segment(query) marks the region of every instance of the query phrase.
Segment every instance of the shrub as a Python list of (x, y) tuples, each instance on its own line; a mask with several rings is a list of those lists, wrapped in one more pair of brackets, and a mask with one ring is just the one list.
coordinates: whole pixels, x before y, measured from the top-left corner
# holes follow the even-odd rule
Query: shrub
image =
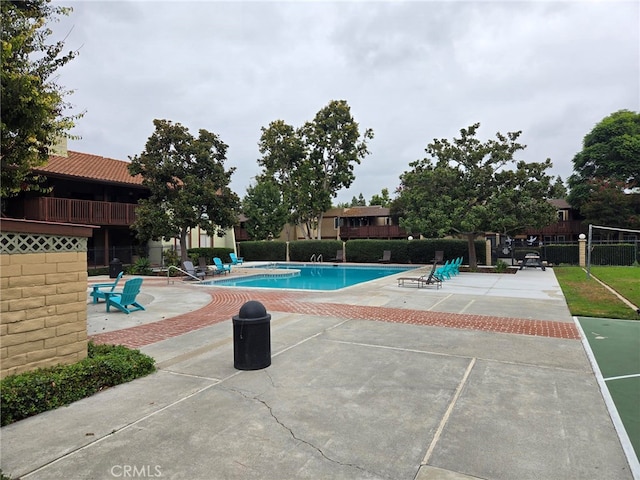
[(180, 258), (176, 250), (172, 248), (171, 249), (163, 251), (164, 263), (165, 267), (174, 266), (179, 266), (180, 262)]
[(495, 265), (494, 270), (497, 273), (503, 273), (507, 270), (508, 266), (507, 263), (502, 260), (498, 260)]
[(60, 365), (9, 376), (0, 381), (1, 426), (62, 406), (92, 395), (102, 390), (146, 375), (155, 371), (155, 360), (137, 350), (132, 350), (123, 346), (105, 345), (96, 345), (89, 341), (88, 348), (88, 357), (81, 361), (71, 365)]
[(139, 275), (150, 275), (153, 273), (149, 259), (145, 257), (141, 257), (136, 260), (136, 262), (128, 267), (127, 272), (128, 274)]
[(244, 258), (245, 261), (286, 261), (286, 242), (278, 241), (247, 241), (245, 242), (241, 242), (239, 255)]
[(234, 249), (230, 248), (220, 247), (203, 247), (199, 248), (192, 248), (187, 251), (188, 255), (196, 266), (200, 257), (204, 257), (208, 264), (212, 264), (214, 256), (220, 258), (223, 263), (229, 263), (230, 261), (229, 253), (234, 252)]
[(88, 269), (88, 276), (93, 276), (108, 275), (109, 273), (109, 267), (98, 267), (96, 268)]
[(331, 259), (335, 258), (337, 250), (342, 250), (342, 242), (337, 240), (302, 240), (300, 241), (290, 242), (289, 247), (290, 261), (309, 262), (313, 254), (318, 257), (321, 254), (324, 261), (331, 261)]

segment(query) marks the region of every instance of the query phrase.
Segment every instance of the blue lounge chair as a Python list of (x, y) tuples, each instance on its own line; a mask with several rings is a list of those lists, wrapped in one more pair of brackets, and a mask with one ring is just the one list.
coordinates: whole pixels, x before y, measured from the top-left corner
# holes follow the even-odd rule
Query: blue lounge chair
[(93, 303), (97, 304), (99, 299), (105, 299), (105, 292), (113, 292), (122, 277), (124, 272), (120, 272), (113, 283), (101, 283), (92, 285), (93, 290), (90, 294), (93, 298)]
[(139, 277), (135, 277), (125, 282), (122, 292), (105, 292), (106, 300), (106, 311), (110, 313), (110, 307), (113, 306), (127, 314), (139, 310), (144, 310), (146, 309), (135, 300), (140, 291), (143, 279)]
[(220, 259), (221, 258), (215, 257), (213, 259), (214, 264), (216, 267), (217, 272), (220, 274), (225, 273), (230, 273), (231, 271), (231, 265), (225, 264), (224, 265)]
[(231, 265), (234, 265), (243, 264), (244, 260), (243, 257), (237, 257), (235, 253), (233, 253), (233, 252), (229, 254), (231, 261)]

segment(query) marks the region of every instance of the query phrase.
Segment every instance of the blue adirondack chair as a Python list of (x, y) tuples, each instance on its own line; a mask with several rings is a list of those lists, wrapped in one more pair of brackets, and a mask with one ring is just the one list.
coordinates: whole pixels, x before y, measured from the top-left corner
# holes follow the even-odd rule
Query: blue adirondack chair
[(98, 299), (105, 299), (105, 292), (114, 292), (115, 288), (122, 277), (124, 272), (121, 271), (116, 278), (115, 282), (109, 283), (101, 283), (92, 285), (93, 290), (90, 294), (93, 298), (93, 304), (98, 303)]
[(463, 259), (462, 257), (458, 257), (452, 262), (451, 267), (451, 273), (455, 276), (459, 274), (459, 268), (461, 264)]
[(230, 273), (231, 271), (231, 265), (225, 264), (223, 264), (220, 258), (214, 256), (213, 260), (214, 264), (216, 267), (216, 272), (220, 274), (223, 273)]
[(230, 253), (229, 254), (231, 261), (231, 265), (234, 265), (243, 264), (243, 257), (237, 257), (237, 256), (234, 252)]
[(443, 266), (438, 268), (436, 271), (436, 275), (443, 281), (451, 278), (451, 264), (449, 260), (447, 260)]
[(110, 307), (113, 306), (127, 314), (139, 310), (145, 310), (145, 308), (135, 300), (140, 291), (143, 280), (141, 277), (135, 277), (126, 281), (121, 292), (105, 292), (106, 302), (106, 311), (110, 313)]

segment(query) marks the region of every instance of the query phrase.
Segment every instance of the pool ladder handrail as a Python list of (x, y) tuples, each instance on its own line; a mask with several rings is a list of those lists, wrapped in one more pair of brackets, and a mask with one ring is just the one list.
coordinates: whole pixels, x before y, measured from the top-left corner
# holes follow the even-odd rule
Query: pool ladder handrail
[(191, 274), (180, 268), (172, 265), (167, 268), (167, 284), (171, 283), (170, 282), (170, 274), (171, 268), (181, 272), (189, 277), (190, 277), (198, 281), (198, 282), (202, 282), (204, 280), (200, 278)]
[(322, 254), (317, 254), (313, 253), (310, 259), (310, 263), (321, 263), (323, 262), (323, 258)]

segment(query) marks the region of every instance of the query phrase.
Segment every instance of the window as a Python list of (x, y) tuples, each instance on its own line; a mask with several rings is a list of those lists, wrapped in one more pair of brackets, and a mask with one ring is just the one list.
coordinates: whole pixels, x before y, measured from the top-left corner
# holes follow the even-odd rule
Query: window
[(211, 247), (211, 237), (206, 234), (207, 233), (200, 232), (199, 245), (199, 247), (204, 248)]

